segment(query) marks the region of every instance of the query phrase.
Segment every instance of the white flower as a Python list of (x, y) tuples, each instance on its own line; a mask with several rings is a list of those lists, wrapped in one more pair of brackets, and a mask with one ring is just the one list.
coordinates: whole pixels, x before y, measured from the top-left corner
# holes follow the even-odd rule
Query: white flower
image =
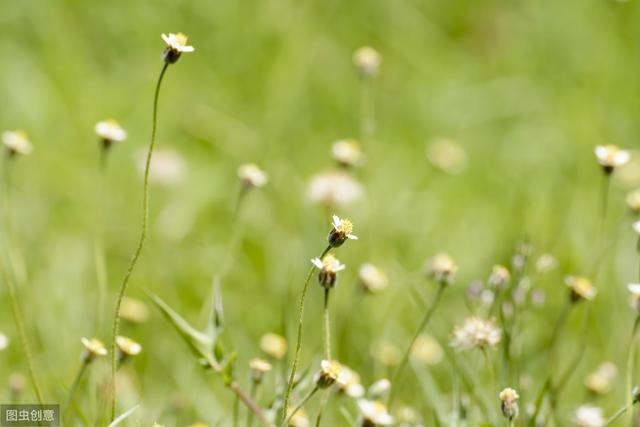
[(430, 276), (439, 283), (451, 283), (458, 268), (453, 259), (447, 253), (439, 253), (431, 259), (427, 269)]
[(380, 65), (382, 59), (380, 54), (374, 49), (368, 46), (363, 46), (356, 50), (353, 55), (353, 62), (362, 76), (365, 77), (370, 77), (375, 75), (378, 73)]
[(90, 339), (82, 337), (81, 341), (85, 349), (82, 354), (82, 360), (86, 363), (90, 362), (97, 357), (107, 355), (107, 350), (104, 345), (100, 340), (94, 338)]
[(249, 365), (251, 373), (252, 380), (256, 383), (260, 383), (264, 375), (273, 369), (271, 364), (265, 360), (259, 358), (255, 358), (250, 360)]
[(161, 37), (165, 42), (167, 46), (165, 50), (163, 55), (166, 62), (171, 63), (175, 63), (179, 58), (182, 53), (186, 53), (193, 52), (195, 49), (191, 46), (187, 45), (188, 37), (182, 33), (172, 34), (174, 33), (169, 33), (169, 35), (162, 34)]
[[(154, 153), (151, 162), (149, 173), (149, 179), (153, 182), (160, 184), (167, 185), (173, 184), (178, 182), (183, 178), (186, 167), (184, 158), (176, 151), (168, 149), (157, 149)], [(140, 151), (137, 158), (138, 171), (142, 175), (144, 175), (146, 159), (146, 152)]]
[(614, 169), (627, 163), (630, 158), (629, 152), (625, 150), (622, 150), (618, 147), (614, 145), (599, 145), (594, 150), (599, 164), (602, 166), (606, 173), (611, 173)]
[(391, 383), (388, 379), (384, 378), (375, 382), (369, 387), (368, 392), (368, 396), (375, 399), (385, 400), (391, 388)]
[(363, 289), (369, 292), (375, 293), (382, 290), (387, 287), (388, 283), (387, 277), (385, 273), (380, 269), (370, 263), (365, 263), (360, 267), (359, 272), (359, 277), (360, 283)]
[(320, 203), (331, 206), (346, 205), (356, 201), (362, 197), (363, 193), (362, 187), (356, 180), (346, 173), (337, 171), (330, 171), (316, 175), (312, 178), (308, 187), (308, 197), (311, 202), (316, 203)]
[(387, 426), (393, 424), (393, 417), (389, 414), (386, 406), (382, 402), (363, 399), (359, 399), (358, 402), (358, 406), (363, 419), (367, 422), (373, 425)]
[(332, 247), (338, 247), (342, 245), (346, 240), (357, 240), (358, 238), (352, 233), (353, 229), (353, 225), (351, 221), (347, 219), (342, 219), (335, 215), (333, 215), (332, 222), (332, 229), (329, 234), (328, 239), (329, 242)]
[(319, 282), (323, 287), (330, 288), (334, 286), (337, 280), (337, 273), (345, 269), (345, 265), (341, 264), (337, 258), (331, 254), (327, 254), (322, 259), (316, 258), (311, 259), (311, 263), (320, 270), (318, 277)]
[(277, 334), (273, 333), (267, 333), (261, 337), (260, 344), (261, 350), (269, 356), (275, 359), (281, 359), (285, 356), (287, 349), (287, 342), (285, 338)]
[(451, 346), (459, 350), (471, 350), (476, 348), (495, 347), (500, 341), (502, 332), (500, 328), (496, 327), (493, 320), (486, 320), (475, 316), (467, 318), (462, 326), (459, 326), (454, 329), (453, 338), (451, 342)]
[(444, 358), (443, 350), (437, 340), (426, 334), (421, 334), (416, 339), (411, 351), (411, 355), (412, 359), (426, 365), (436, 365)]
[(540, 255), (536, 261), (536, 270), (538, 274), (543, 274), (547, 273), (552, 270), (557, 266), (557, 261), (555, 257), (550, 254), (547, 253)]
[(344, 166), (358, 166), (362, 161), (362, 151), (357, 141), (349, 139), (347, 140), (337, 140), (332, 146), (332, 153), (335, 160), (340, 164)]
[(589, 391), (595, 394), (604, 395), (610, 391), (617, 375), (617, 368), (612, 362), (602, 362), (595, 371), (589, 374), (585, 380), (585, 385)]
[(129, 338), (122, 336), (116, 336), (116, 344), (120, 353), (121, 358), (138, 355), (142, 350), (142, 346), (138, 343)]
[(626, 202), (628, 206), (633, 212), (637, 214), (640, 213), (640, 189), (636, 189), (628, 193), (626, 197)]
[(566, 285), (570, 287), (572, 301), (576, 302), (580, 300), (591, 300), (597, 295), (597, 290), (589, 279), (585, 277), (579, 276), (568, 276), (565, 280)]
[(501, 402), (501, 410), (506, 419), (513, 420), (518, 416), (519, 410), (518, 402), (519, 396), (515, 389), (509, 388), (504, 388), (499, 394), (499, 398)]
[(99, 137), (106, 142), (110, 143), (113, 142), (120, 142), (125, 140), (127, 136), (126, 132), (114, 119), (108, 119), (103, 121), (98, 122), (95, 126), (95, 131), (98, 136)]
[(496, 288), (501, 289), (505, 287), (511, 281), (511, 276), (509, 270), (505, 267), (501, 265), (496, 265), (492, 267), (492, 272), (489, 277), (488, 281), (488, 285)]
[(15, 131), (6, 131), (2, 133), (2, 140), (6, 148), (10, 154), (22, 154), (24, 155), (32, 153), (32, 146), (25, 132), (20, 130)]
[(249, 187), (263, 187), (268, 181), (268, 177), (266, 173), (256, 165), (252, 163), (244, 164), (239, 167), (237, 173), (240, 179), (244, 186)]
[(9, 345), (9, 339), (5, 334), (1, 333), (0, 334), (0, 351), (5, 350)]
[(588, 404), (586, 404), (579, 407), (576, 411), (572, 420), (573, 424), (578, 427), (602, 427), (606, 422), (604, 418), (602, 409)]
[(634, 231), (640, 235), (640, 221), (635, 221), (632, 225)]
[(321, 360), (321, 368), (319, 372), (316, 376), (316, 382), (319, 387), (323, 388), (327, 388), (338, 382), (339, 386), (343, 386), (346, 384), (342, 365), (336, 361)]
[(338, 389), (343, 392), (348, 396), (354, 398), (361, 398), (364, 394), (364, 388), (361, 384), (360, 377), (356, 372), (344, 365), (341, 365), (340, 375), (340, 379), (337, 381)]

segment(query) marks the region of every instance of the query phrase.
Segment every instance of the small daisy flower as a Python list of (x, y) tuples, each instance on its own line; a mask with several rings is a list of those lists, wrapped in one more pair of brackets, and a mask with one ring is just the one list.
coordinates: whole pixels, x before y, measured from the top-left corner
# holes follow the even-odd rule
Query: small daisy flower
[(360, 147), (357, 141), (350, 139), (345, 140), (339, 140), (333, 143), (332, 148), (332, 154), (337, 163), (345, 167), (354, 167), (361, 164), (363, 155)]
[(416, 339), (411, 351), (411, 356), (413, 360), (426, 365), (435, 365), (442, 361), (444, 355), (443, 350), (437, 340), (426, 334), (421, 334)]
[(242, 164), (244, 165), (239, 166), (237, 173), (244, 188), (250, 188), (254, 187), (256, 188), (263, 187), (268, 181), (268, 177), (266, 173), (256, 165), (252, 163)]
[(95, 131), (97, 135), (101, 140), (104, 148), (107, 149), (115, 142), (121, 142), (125, 140), (127, 136), (126, 132), (114, 119), (108, 119), (103, 121), (98, 122), (95, 126)]
[(368, 398), (376, 399), (385, 400), (389, 393), (391, 388), (391, 383), (388, 379), (384, 378), (379, 380), (378, 380), (371, 385), (367, 391)]
[(10, 342), (8, 337), (5, 334), (1, 333), (0, 334), (0, 351), (2, 351), (6, 349), (9, 345)]
[(345, 265), (341, 264), (340, 261), (331, 254), (327, 254), (321, 260), (318, 258), (313, 258), (311, 261), (314, 266), (319, 269), (318, 280), (321, 285), (326, 288), (330, 288), (334, 287), (337, 281), (338, 275), (337, 273), (345, 269)]
[(5, 146), (9, 155), (13, 156), (17, 154), (26, 155), (32, 153), (32, 146), (25, 132), (20, 130), (16, 130), (14, 131), (6, 131), (2, 133), (2, 141)]
[(510, 271), (505, 267), (501, 265), (495, 265), (493, 268), (488, 280), (488, 285), (494, 288), (499, 289), (503, 289), (507, 287), (511, 279)]
[(356, 372), (344, 365), (341, 365), (341, 377), (340, 381), (337, 381), (338, 389), (342, 392), (348, 396), (352, 398), (361, 398), (364, 394), (364, 388), (361, 384), (360, 380), (360, 376)]
[(606, 422), (601, 408), (597, 407), (587, 404), (586, 404), (579, 407), (576, 411), (572, 419), (573, 424), (578, 427), (602, 427)]
[(317, 385), (321, 388), (327, 388), (340, 381), (340, 385), (345, 385), (345, 380), (342, 365), (335, 361), (321, 360), (321, 368), (319, 372), (316, 376), (316, 381)]
[(640, 235), (640, 221), (635, 221), (632, 225), (633, 230), (639, 235)]
[(272, 365), (264, 359), (255, 358), (250, 360), (249, 364), (251, 375), (252, 381), (256, 384), (260, 384), (265, 374), (272, 370)]
[(117, 356), (120, 361), (123, 361), (128, 358), (138, 355), (142, 350), (142, 346), (138, 343), (131, 339), (123, 336), (117, 336), (116, 339), (117, 352)]
[(128, 297), (124, 297), (121, 305), (120, 312), (120, 317), (125, 320), (131, 323), (137, 324), (144, 323), (148, 319), (149, 315), (149, 310), (146, 304), (139, 300), (132, 298)]
[(482, 349), (488, 347), (494, 348), (500, 341), (502, 332), (501, 329), (496, 326), (494, 321), (475, 317), (470, 317), (465, 320), (464, 325), (454, 328), (453, 338), (450, 345), (457, 350), (466, 351), (472, 350), (478, 348)]
[(588, 375), (584, 383), (586, 388), (592, 393), (598, 395), (603, 395), (607, 393), (611, 390), (617, 376), (617, 369), (614, 363), (608, 362), (603, 362), (596, 370)]
[(597, 293), (597, 289), (593, 285), (591, 281), (585, 277), (579, 276), (568, 276), (565, 280), (566, 285), (570, 288), (570, 297), (572, 302), (577, 302), (581, 300), (591, 300), (595, 297)]
[(107, 355), (107, 350), (104, 345), (100, 340), (94, 338), (90, 339), (82, 337), (81, 341), (85, 349), (83, 350), (82, 357), (83, 362), (88, 363), (94, 360), (95, 358)]
[(630, 158), (629, 152), (625, 150), (622, 150), (618, 147), (614, 145), (600, 145), (595, 148), (595, 154), (599, 164), (602, 166), (603, 170), (606, 174), (611, 174), (615, 168), (619, 167), (627, 163)]
[(363, 399), (358, 400), (358, 407), (363, 420), (362, 427), (388, 426), (393, 424), (393, 417), (388, 412), (386, 405), (380, 401), (375, 401)]
[(372, 77), (378, 74), (379, 69), (382, 59), (380, 54), (374, 49), (368, 46), (363, 46), (356, 50), (353, 55), (353, 63), (357, 68), (361, 76), (365, 78)]
[(313, 176), (309, 184), (307, 194), (309, 200), (314, 203), (319, 203), (331, 207), (347, 205), (357, 201), (363, 196), (363, 189), (361, 184), (348, 174), (340, 171), (329, 171)]
[(499, 398), (501, 402), (501, 410), (505, 418), (511, 421), (517, 417), (519, 413), (519, 408), (518, 403), (519, 395), (514, 389), (510, 388), (504, 388), (499, 394)]
[(370, 263), (365, 263), (360, 267), (358, 275), (360, 284), (363, 290), (370, 293), (376, 293), (386, 288), (388, 284), (387, 276), (382, 270)]
[(350, 220), (346, 219), (342, 219), (335, 215), (333, 215), (333, 219), (332, 223), (333, 227), (328, 236), (328, 241), (332, 247), (338, 247), (342, 245), (347, 239), (354, 240), (359, 239), (352, 233), (353, 229), (353, 226)]
[(274, 359), (279, 360), (283, 358), (286, 354), (287, 350), (287, 342), (284, 337), (274, 333), (267, 333), (261, 337), (260, 343), (260, 347), (263, 352)]
[(626, 197), (626, 201), (627, 205), (632, 212), (636, 214), (640, 214), (640, 189), (636, 189), (628, 193)]
[(182, 53), (187, 53), (195, 51), (194, 47), (187, 45), (188, 37), (182, 33), (173, 34), (172, 32), (167, 35), (163, 34), (161, 36), (164, 41), (167, 45), (163, 54), (163, 59), (168, 63), (173, 64), (178, 60)]
[(453, 282), (454, 276), (458, 269), (458, 268), (453, 259), (447, 253), (439, 253), (431, 259), (427, 267), (428, 275), (434, 280), (442, 284), (450, 284)]

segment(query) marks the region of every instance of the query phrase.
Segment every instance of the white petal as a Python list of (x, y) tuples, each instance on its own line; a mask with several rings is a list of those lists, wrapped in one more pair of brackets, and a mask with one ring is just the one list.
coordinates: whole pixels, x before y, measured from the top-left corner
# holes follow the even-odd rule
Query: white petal
[(193, 46), (185, 46), (181, 48), (182, 52), (193, 52), (195, 50)]
[(336, 215), (333, 215), (333, 226), (335, 227), (339, 227), (341, 223), (341, 219)]
[(312, 260), (311, 258), (311, 263), (315, 266), (320, 269), (324, 266), (323, 265), (322, 261), (318, 258), (313, 258)]
[(347, 237), (348, 238), (352, 240), (358, 240), (358, 237), (357, 236), (352, 234), (348, 234)]

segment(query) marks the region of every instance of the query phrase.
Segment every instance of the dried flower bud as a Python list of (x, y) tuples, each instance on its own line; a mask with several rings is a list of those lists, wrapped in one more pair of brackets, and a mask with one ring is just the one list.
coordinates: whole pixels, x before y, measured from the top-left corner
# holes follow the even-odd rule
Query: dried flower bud
[(510, 388), (506, 388), (500, 392), (499, 397), (501, 404), (501, 410), (505, 418), (511, 421), (517, 417), (519, 413), (518, 401), (519, 397), (518, 393), (514, 389)]

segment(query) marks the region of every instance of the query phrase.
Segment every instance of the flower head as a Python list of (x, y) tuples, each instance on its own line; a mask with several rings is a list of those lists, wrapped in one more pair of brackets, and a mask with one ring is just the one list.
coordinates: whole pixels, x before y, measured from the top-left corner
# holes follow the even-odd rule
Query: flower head
[(335, 215), (333, 215), (333, 219), (332, 223), (333, 227), (329, 234), (328, 239), (329, 244), (333, 247), (338, 247), (342, 245), (347, 239), (355, 240), (359, 239), (352, 233), (353, 229), (353, 226), (350, 220), (346, 219), (342, 219)]
[(600, 164), (606, 174), (611, 174), (614, 170), (614, 169), (627, 163), (630, 158), (629, 152), (625, 150), (622, 150), (618, 147), (614, 145), (600, 145), (595, 148), (595, 154), (599, 164)]
[(453, 282), (454, 276), (458, 269), (458, 268), (453, 259), (447, 253), (439, 253), (432, 258), (429, 263), (427, 269), (429, 276), (436, 281), (443, 284), (449, 284)]
[(602, 409), (588, 404), (586, 404), (579, 407), (576, 411), (572, 419), (573, 424), (578, 427), (600, 427), (604, 426), (605, 422)]
[(357, 141), (350, 139), (345, 140), (339, 140), (333, 143), (332, 148), (332, 153), (333, 157), (341, 166), (350, 167), (358, 166), (362, 161), (363, 153)]
[(273, 358), (278, 360), (283, 358), (287, 351), (287, 342), (285, 338), (277, 334), (273, 333), (267, 333), (261, 337), (260, 344), (261, 350), (269, 356)]
[(167, 45), (163, 54), (163, 57), (166, 62), (171, 64), (176, 62), (178, 60), (182, 53), (186, 53), (193, 52), (195, 49), (191, 46), (187, 45), (188, 37), (182, 33), (173, 34), (172, 32), (167, 35), (163, 34), (161, 36)]
[(95, 358), (107, 355), (107, 350), (104, 345), (101, 341), (95, 338), (88, 339), (83, 337), (81, 340), (82, 343), (85, 348), (82, 354), (82, 360), (86, 363), (92, 362)]
[(364, 394), (364, 388), (360, 381), (360, 377), (357, 372), (354, 371), (345, 365), (341, 365), (340, 375), (340, 379), (336, 383), (338, 387), (338, 390), (342, 392), (348, 396), (352, 398), (361, 398)]
[(378, 73), (380, 65), (382, 59), (380, 54), (374, 49), (368, 46), (363, 46), (356, 50), (353, 55), (353, 63), (357, 68), (361, 76), (366, 78), (375, 76)]
[(321, 360), (321, 368), (319, 372), (316, 376), (316, 381), (317, 385), (321, 388), (327, 388), (338, 382), (342, 385), (346, 384), (345, 383), (344, 373), (342, 365), (335, 361)]
[(483, 319), (475, 316), (467, 318), (462, 326), (459, 326), (454, 329), (453, 338), (450, 345), (459, 350), (471, 350), (478, 348), (494, 347), (500, 342), (502, 331), (495, 324), (494, 320)]
[(596, 296), (597, 290), (589, 279), (585, 277), (579, 276), (570, 276), (565, 279), (566, 284), (570, 289), (570, 297), (572, 302), (577, 302), (581, 300), (592, 300)]
[(617, 375), (617, 368), (612, 362), (604, 362), (594, 371), (587, 376), (584, 383), (587, 389), (592, 393), (598, 395), (604, 395), (610, 391)]
[(26, 155), (32, 153), (32, 146), (25, 132), (20, 130), (16, 130), (14, 131), (6, 131), (2, 133), (2, 141), (5, 146), (9, 155), (12, 156), (19, 154)]
[(319, 269), (318, 280), (321, 285), (326, 288), (332, 288), (337, 283), (337, 273), (345, 269), (345, 265), (341, 264), (340, 261), (331, 254), (327, 254), (321, 260), (318, 258), (313, 258), (311, 261), (313, 265)]
[(149, 315), (149, 310), (145, 303), (139, 300), (132, 298), (128, 297), (124, 297), (122, 303), (120, 311), (120, 317), (125, 320), (129, 322), (138, 324), (143, 323), (148, 319)]
[(632, 212), (636, 214), (640, 214), (640, 189), (636, 189), (628, 193), (626, 197), (626, 201), (627, 205)]
[(139, 354), (142, 350), (142, 346), (138, 343), (131, 339), (123, 336), (116, 336), (116, 342), (118, 354), (118, 359), (122, 361), (129, 357), (135, 356)]
[(501, 265), (494, 265), (488, 280), (489, 286), (499, 289), (503, 289), (510, 283), (511, 277), (509, 270), (505, 267)]
[(127, 136), (126, 132), (114, 119), (108, 119), (103, 121), (98, 122), (95, 126), (95, 131), (98, 136), (101, 140), (104, 148), (106, 149), (110, 147), (114, 142), (120, 142), (125, 140)]
[(519, 413), (519, 408), (518, 403), (519, 395), (514, 389), (510, 388), (504, 388), (499, 394), (499, 398), (501, 402), (501, 410), (505, 418), (511, 421), (517, 417)]
[(393, 424), (393, 417), (388, 412), (386, 405), (380, 401), (361, 399), (358, 402), (358, 407), (363, 420), (362, 427), (387, 426)]
[(316, 175), (312, 178), (308, 188), (308, 197), (311, 202), (316, 203), (321, 203), (328, 206), (346, 205), (356, 201), (362, 197), (363, 191), (361, 184), (348, 174), (340, 171), (329, 171)]
[(467, 155), (463, 147), (454, 141), (447, 138), (440, 138), (430, 143), (426, 149), (426, 156), (430, 163), (435, 167), (448, 174), (455, 175), (463, 172), (467, 165)]
[(239, 166), (237, 173), (240, 179), (242, 184), (245, 188), (249, 188), (256, 187), (256, 188), (263, 187), (268, 181), (268, 177), (266, 173), (256, 165), (252, 163), (242, 164), (244, 165)]
[(387, 287), (388, 281), (386, 274), (382, 270), (370, 263), (364, 263), (359, 270), (359, 281), (362, 288), (364, 290), (371, 293), (375, 293), (380, 291)]
[(253, 382), (257, 384), (261, 383), (264, 376), (267, 373), (272, 369), (272, 365), (265, 360), (259, 358), (255, 358), (249, 361), (249, 365)]

